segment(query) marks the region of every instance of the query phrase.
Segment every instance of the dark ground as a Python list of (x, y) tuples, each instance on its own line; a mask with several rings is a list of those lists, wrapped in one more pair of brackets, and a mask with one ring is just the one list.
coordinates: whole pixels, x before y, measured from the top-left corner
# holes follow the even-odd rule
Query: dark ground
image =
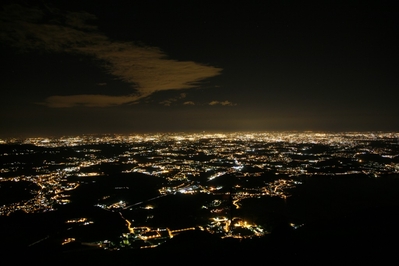
[[(136, 250), (110, 251), (91, 249), (78, 244), (70, 250), (63, 249), (49, 241), (44, 244), (27, 247), (20, 241), (23, 231), (28, 229), (21, 226), (22, 230), (14, 235), (6, 234), (2, 241), (1, 252), (3, 258), (8, 258), (10, 262), (18, 263), (25, 261), (47, 264), (76, 265), (145, 265), (157, 263), (181, 265), (204, 263), (210, 265), (233, 264), (241, 263), (282, 264), (293, 263), (297, 265), (310, 264), (333, 264), (337, 263), (354, 264), (365, 263), (382, 265), (396, 258), (396, 243), (399, 236), (399, 229), (396, 221), (399, 216), (399, 205), (367, 209), (345, 216), (327, 220), (321, 220), (308, 224), (300, 229), (294, 230), (283, 224), (271, 234), (265, 237), (248, 241), (237, 241), (233, 239), (222, 240), (213, 235), (199, 231), (185, 232), (167, 242), (156, 249)], [(3, 236), (7, 231), (7, 223), (13, 220), (3, 218), (1, 232)], [(5, 239), (9, 240), (8, 244)]]

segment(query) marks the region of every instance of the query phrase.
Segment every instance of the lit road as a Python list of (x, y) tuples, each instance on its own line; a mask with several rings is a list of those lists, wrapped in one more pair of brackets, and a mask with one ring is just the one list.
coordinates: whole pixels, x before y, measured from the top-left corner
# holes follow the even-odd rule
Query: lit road
[(163, 194), (158, 196), (157, 196), (144, 201), (138, 202), (125, 207), (122, 209), (127, 209), (131, 207), (143, 204), (143, 203), (151, 201), (156, 199), (161, 198), (168, 195), (164, 194)]

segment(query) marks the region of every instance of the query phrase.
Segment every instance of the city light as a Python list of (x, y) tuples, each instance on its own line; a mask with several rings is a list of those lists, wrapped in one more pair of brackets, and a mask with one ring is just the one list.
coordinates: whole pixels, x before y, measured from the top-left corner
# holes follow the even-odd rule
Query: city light
[[(108, 194), (101, 195), (94, 206), (108, 212), (118, 212), (126, 224), (126, 233), (120, 236), (120, 242), (102, 240), (95, 243), (96, 246), (108, 249), (139, 248), (153, 248), (182, 232), (194, 230), (204, 231), (225, 238), (246, 238), (261, 237), (270, 232), (260, 225), (250, 222), (246, 217), (232, 217), (232, 212), (245, 210), (247, 201), (273, 197), (287, 200), (298, 186), (303, 186), (303, 178), (325, 176), (330, 177), (359, 176), (374, 178), (399, 173), (398, 133), (357, 133), (270, 132), (272, 133), (175, 134), (151, 134), (133, 135), (81, 136), (54, 138), (2, 139), (0, 145), (30, 144), (26, 147), (3, 152), (0, 156), (4, 162), (0, 166), (0, 185), (6, 187), (15, 184), (30, 184), (29, 188), (30, 198), (6, 204), (0, 205), (0, 215), (10, 215), (15, 212), (36, 213), (53, 211), (63, 205), (69, 204), (75, 200), (71, 193), (86, 185), (94, 184), (98, 178), (113, 178), (102, 166), (107, 165), (116, 165), (116, 174), (127, 175), (139, 174), (146, 177), (150, 176), (162, 181), (162, 185), (154, 188), (154, 195), (148, 199), (132, 202), (122, 196), (114, 197), (120, 193), (132, 191), (132, 187), (128, 185), (114, 185)], [(206, 196), (209, 200), (201, 203), (199, 210), (209, 221), (182, 228), (162, 226), (146, 226), (147, 221), (156, 219), (157, 201), (166, 198), (179, 195), (186, 197)], [(90, 225), (94, 222), (85, 217), (66, 220), (67, 224)], [(22, 158), (33, 155), (45, 158), (28, 166)], [(145, 219), (138, 221), (131, 219), (139, 209)], [(66, 238), (61, 244), (65, 245), (74, 242), (76, 238)], [(117, 147), (116, 151), (109, 152), (102, 150), (106, 147)], [(293, 229), (301, 228), (303, 224), (290, 223)]]

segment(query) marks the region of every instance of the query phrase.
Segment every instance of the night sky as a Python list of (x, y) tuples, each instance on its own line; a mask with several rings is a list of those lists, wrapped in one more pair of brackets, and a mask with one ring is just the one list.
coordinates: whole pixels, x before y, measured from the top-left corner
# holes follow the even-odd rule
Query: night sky
[(1, 58), (0, 137), (24, 137), (114, 133), (123, 134), (153, 132), (195, 132), (309, 130), (316, 131), (399, 131), (399, 66), (399, 21), (395, 1), (238, 1), (134, 1), (44, 1), (9, 1), (1, 5), (0, 18), (0, 36)]

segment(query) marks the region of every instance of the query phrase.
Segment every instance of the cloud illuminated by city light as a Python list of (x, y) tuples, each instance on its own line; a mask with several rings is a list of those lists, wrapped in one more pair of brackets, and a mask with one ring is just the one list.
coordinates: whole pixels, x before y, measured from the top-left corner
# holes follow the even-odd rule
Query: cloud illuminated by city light
[(208, 104), (212, 106), (216, 105), (229, 106), (234, 106), (238, 104), (236, 104), (231, 102), (226, 100), (227, 101), (212, 101)]
[(198, 87), (202, 80), (219, 75), (222, 69), (190, 61), (180, 61), (171, 59), (158, 48), (140, 45), (130, 42), (120, 42), (111, 40), (99, 31), (92, 23), (97, 18), (93, 15), (85, 12), (65, 12), (58, 9), (49, 7), (43, 8), (26, 7), (16, 4), (6, 6), (0, 13), (2, 30), (0, 34), (0, 40), (18, 48), (22, 51), (37, 50), (52, 52), (63, 52), (88, 55), (101, 62), (101, 66), (109, 73), (121, 80), (130, 84), (133, 92), (129, 95), (116, 96), (83, 94), (69, 95), (65, 92), (60, 95), (53, 95), (45, 99), (41, 104), (51, 107), (69, 107), (76, 106), (101, 107), (124, 104), (137, 101), (159, 91), (188, 89)]

